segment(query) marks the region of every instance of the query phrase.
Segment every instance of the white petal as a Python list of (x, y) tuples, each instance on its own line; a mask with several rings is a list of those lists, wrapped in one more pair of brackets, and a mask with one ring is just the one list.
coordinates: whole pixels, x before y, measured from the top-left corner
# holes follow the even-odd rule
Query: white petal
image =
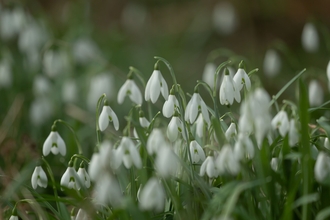
[(160, 72), (157, 70), (155, 70), (153, 74), (155, 74), (155, 75), (152, 79), (150, 86), (150, 98), (152, 103), (155, 103), (157, 100), (159, 96), (161, 87), (160, 84), (161, 84), (160, 77)]
[(126, 81), (119, 90), (117, 97), (117, 100), (119, 104), (122, 104), (124, 100), (126, 95), (127, 95), (128, 90), (130, 90), (131, 86), (131, 80), (126, 80)]
[(60, 185), (68, 188), (69, 187), (70, 177), (71, 177), (70, 174), (70, 168), (73, 169), (72, 167), (68, 167), (65, 172), (61, 178)]
[(137, 86), (133, 80), (131, 86), (131, 93), (129, 97), (130, 97), (131, 101), (139, 105), (142, 105), (142, 95), (139, 88)]
[(119, 126), (119, 122), (116, 114), (112, 111), (110, 116), (111, 116), (115, 130), (117, 130), (118, 132)]
[(194, 93), (193, 97), (192, 98), (192, 103), (190, 109), (189, 116), (189, 120), (191, 124), (196, 120), (198, 112), (198, 108), (199, 104), (198, 95), (199, 95), (198, 93)]
[(173, 117), (172, 116), (174, 113), (174, 108), (175, 102), (174, 104), (174, 99), (176, 99), (174, 95), (169, 95), (168, 100), (166, 100), (163, 106), (162, 111), (163, 115), (167, 118)]
[(172, 118), (168, 126), (167, 131), (167, 136), (171, 142), (174, 142), (178, 137), (178, 131), (179, 133), (178, 129), (177, 120), (179, 118), (175, 117), (172, 117)]
[(167, 100), (169, 95), (168, 88), (168, 86), (165, 80), (161, 74), (160, 73), (161, 85), (161, 92), (165, 100)]
[(31, 178), (31, 184), (34, 190), (35, 189), (37, 188), (38, 175), (39, 175), (40, 166), (39, 166), (35, 167), (35, 168)]
[(101, 113), (99, 117), (99, 127), (101, 131), (103, 131), (108, 127), (109, 123), (109, 119), (107, 111), (107, 107), (110, 107), (108, 106), (103, 106), (102, 112)]
[(43, 145), (43, 155), (46, 156), (50, 153), (52, 146), (52, 133), (53, 133), (52, 131), (45, 141)]
[(66, 155), (66, 146), (64, 141), (58, 133), (57, 134), (57, 146), (61, 155), (64, 156)]

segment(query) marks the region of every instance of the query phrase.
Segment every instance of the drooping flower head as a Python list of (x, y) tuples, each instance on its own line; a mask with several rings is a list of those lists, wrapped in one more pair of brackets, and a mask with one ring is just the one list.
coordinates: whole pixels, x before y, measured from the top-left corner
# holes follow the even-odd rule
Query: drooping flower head
[(33, 189), (36, 189), (38, 185), (39, 186), (45, 188), (47, 187), (48, 181), (46, 173), (44, 171), (41, 166), (36, 166), (32, 175), (31, 180), (31, 184)]
[(63, 175), (61, 179), (60, 184), (63, 187), (67, 187), (65, 188), (79, 190), (80, 188), (80, 182), (81, 182), (79, 177), (76, 171), (73, 166), (73, 162), (71, 160), (67, 169)]
[(148, 181), (139, 194), (139, 205), (140, 209), (145, 210), (154, 210), (158, 212), (162, 211), (164, 209), (165, 199), (165, 191), (163, 187), (159, 181), (154, 177), (153, 177), (148, 180)]
[(197, 90), (196, 89), (193, 95), (188, 103), (186, 107), (185, 114), (185, 121), (192, 123), (190, 124), (194, 123), (197, 117), (199, 111), (201, 111), (202, 115), (204, 119), (207, 123), (208, 125), (210, 122), (209, 113), (207, 107), (205, 103), (201, 97)]
[(127, 137), (123, 137), (118, 148), (117, 149), (116, 156), (116, 160), (118, 160), (118, 162), (119, 166), (122, 162), (126, 168), (129, 169), (133, 164), (136, 168), (140, 169), (142, 166), (142, 161), (139, 153), (136, 147), (131, 139)]
[(236, 73), (233, 79), (236, 85), (236, 87), (240, 92), (244, 85), (248, 91), (251, 87), (251, 82), (249, 77), (244, 69), (244, 64), (242, 60), (239, 65), (239, 68)]
[(319, 38), (317, 30), (314, 24), (310, 22), (308, 23), (306, 23), (303, 29), (302, 34), (302, 45), (304, 49), (308, 52), (314, 52), (318, 50), (319, 46)]
[(219, 95), (220, 99), (220, 103), (223, 105), (232, 105), (234, 100), (234, 99), (238, 102), (240, 102), (241, 101), (240, 90), (241, 87), (239, 86), (235, 83), (230, 75), (229, 71), (226, 67), (224, 77), (220, 87)]
[(56, 125), (52, 125), (52, 130), (50, 134), (45, 141), (43, 145), (43, 155), (46, 156), (51, 152), (55, 155), (56, 155), (59, 153), (63, 156), (67, 155), (66, 154), (66, 147), (65, 143), (61, 137), (58, 133), (56, 127)]
[(109, 123), (110, 122), (108, 121), (113, 122), (114, 127), (117, 131), (119, 128), (119, 122), (116, 114), (115, 113), (108, 104), (106, 100), (104, 101), (104, 105), (101, 113), (99, 117), (99, 127), (101, 131), (103, 131), (108, 127)]
[(160, 94), (160, 92), (166, 101), (168, 98), (168, 88), (167, 84), (160, 71), (158, 67), (158, 65), (156, 62), (155, 67), (155, 68), (153, 72), (146, 85), (145, 94), (145, 100), (147, 101), (151, 100), (152, 103), (155, 103), (158, 99)]
[(122, 104), (124, 100), (125, 96), (129, 96), (129, 97), (133, 103), (140, 105), (142, 104), (142, 95), (140, 91), (140, 90), (136, 84), (133, 79), (133, 74), (130, 72), (128, 75), (126, 82), (123, 85), (120, 89), (118, 93), (117, 100), (119, 104)]
[(164, 103), (162, 110), (163, 115), (168, 118), (172, 117), (174, 114), (176, 109), (177, 111), (179, 107), (179, 104), (174, 92), (174, 88), (172, 88), (170, 92), (170, 94), (168, 98)]

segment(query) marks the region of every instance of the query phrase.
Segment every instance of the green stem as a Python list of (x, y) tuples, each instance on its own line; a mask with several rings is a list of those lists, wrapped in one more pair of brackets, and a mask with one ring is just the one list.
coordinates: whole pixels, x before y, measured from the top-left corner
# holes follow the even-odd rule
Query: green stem
[(90, 160), (86, 157), (82, 155), (78, 154), (74, 154), (71, 158), (70, 160), (72, 160), (76, 158), (78, 158), (84, 161), (88, 164), (89, 164)]
[(60, 119), (56, 119), (58, 120), (55, 120), (54, 124), (56, 124), (58, 122), (63, 124), (69, 128), (69, 130), (73, 133), (75, 141), (76, 142), (79, 154), (83, 154), (82, 148), (79, 142), (76, 134), (73, 128), (66, 122)]
[(46, 168), (50, 177), (52, 184), (53, 189), (56, 203), (57, 207), (57, 211), (60, 211), (60, 207), (58, 199), (59, 199), (56, 186), (55, 183), (55, 181), (53, 173), (49, 164), (43, 156), (42, 158), (43, 162), (46, 166)]
[(96, 110), (96, 128), (97, 142), (96, 144), (98, 148), (99, 148), (101, 140), (100, 142), (100, 134), (99, 121), (99, 117), (101, 104), (103, 100), (106, 96), (105, 92), (104, 94), (102, 94), (100, 98), (98, 100)]

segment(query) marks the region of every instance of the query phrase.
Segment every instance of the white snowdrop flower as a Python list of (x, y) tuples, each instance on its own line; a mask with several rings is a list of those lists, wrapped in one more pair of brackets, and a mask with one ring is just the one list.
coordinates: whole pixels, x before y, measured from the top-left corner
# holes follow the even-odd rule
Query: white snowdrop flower
[(324, 141), (324, 147), (328, 149), (329, 151), (330, 149), (330, 145), (328, 137), (326, 137)]
[(239, 65), (239, 68), (236, 73), (233, 79), (236, 85), (236, 88), (240, 91), (241, 91), (244, 85), (248, 91), (251, 87), (251, 83), (250, 79), (248, 75), (244, 69), (244, 65), (242, 60)]
[(32, 175), (31, 180), (31, 184), (34, 190), (35, 189), (36, 189), (38, 185), (41, 187), (46, 188), (48, 183), (48, 179), (46, 174), (42, 168), (41, 166), (36, 166)]
[(318, 81), (316, 80), (312, 80), (309, 84), (309, 100), (310, 106), (318, 106), (322, 104), (323, 102), (323, 97), (324, 95), (322, 87)]
[(30, 119), (33, 125), (38, 126), (42, 125), (50, 119), (54, 112), (54, 110), (52, 100), (47, 97), (40, 96), (33, 100), (33, 101), (30, 107), (30, 109), (29, 113)]
[(68, 79), (63, 83), (62, 92), (62, 100), (67, 103), (72, 103), (76, 101), (78, 97), (78, 93), (79, 93), (77, 84), (75, 80), (73, 79)]
[(103, 171), (107, 171), (111, 165), (113, 163), (113, 167), (117, 167), (115, 163), (115, 157), (114, 150), (113, 150), (111, 142), (106, 140), (102, 142), (100, 146), (100, 150), (98, 153), (94, 153), (92, 156), (90, 163), (88, 167), (88, 172), (91, 179), (91, 180), (96, 181), (102, 173)]
[(193, 95), (188, 103), (186, 107), (185, 114), (185, 119), (186, 121), (191, 123), (192, 125), (196, 119), (199, 111), (201, 111), (203, 117), (205, 121), (209, 124), (210, 122), (209, 113), (207, 107), (205, 103), (198, 92), (195, 91)]
[(174, 90), (172, 88), (170, 94), (168, 98), (164, 103), (162, 110), (164, 117), (169, 118), (173, 116), (175, 112), (175, 110), (178, 110), (179, 106), (178, 100), (174, 94)]
[(299, 133), (297, 128), (296, 123), (294, 119), (292, 119), (290, 120), (289, 137), (289, 144), (292, 148), (297, 142), (298, 144), (299, 138)]
[(80, 166), (77, 173), (80, 179), (81, 184), (84, 185), (85, 185), (86, 188), (89, 188), (91, 184), (91, 180), (89, 175), (84, 167)]
[(142, 111), (140, 111), (139, 116), (139, 120), (140, 126), (144, 128), (148, 128), (150, 124), (150, 123), (145, 117)]
[(232, 105), (234, 101), (234, 98), (238, 103), (241, 101), (240, 90), (239, 88), (232, 78), (229, 73), (229, 71), (226, 67), (224, 77), (220, 87), (219, 95), (220, 99), (220, 103), (223, 105)]
[(46, 74), (48, 77), (53, 78), (57, 77), (65, 72), (68, 68), (68, 61), (69, 59), (67, 55), (64, 51), (60, 50), (59, 51), (55, 50), (47, 50), (43, 55), (43, 70)]
[(229, 142), (230, 139), (236, 135), (237, 135), (236, 126), (236, 124), (232, 122), (228, 128), (225, 133), (226, 138)]
[(278, 158), (272, 158), (270, 164), (272, 169), (276, 172), (278, 170), (278, 166), (279, 160)]
[(21, 52), (29, 55), (34, 52), (37, 51), (46, 43), (47, 39), (47, 34), (43, 27), (38, 24), (38, 23), (34, 21), (30, 21), (20, 33), (19, 36), (18, 42), (18, 46)]
[(110, 100), (114, 99), (113, 98), (113, 94), (115, 93), (114, 88), (115, 87), (113, 78), (111, 73), (107, 72), (94, 76), (90, 79), (90, 86), (87, 98), (87, 103), (90, 110), (95, 112), (96, 107), (98, 99), (103, 95), (101, 94), (106, 94), (106, 97)]
[(198, 143), (196, 140), (194, 140), (190, 142), (190, 151), (192, 162), (193, 163), (199, 163), (204, 161), (205, 159), (205, 154), (203, 149)]
[(217, 4), (213, 10), (212, 17), (213, 25), (215, 29), (219, 34), (228, 35), (233, 33), (236, 29), (238, 25), (238, 17), (235, 9), (233, 5), (228, 1), (226, 2), (222, 2)]
[(82, 37), (73, 42), (72, 51), (74, 60), (79, 64), (85, 65), (93, 62), (101, 57), (100, 51), (95, 42), (90, 39), (86, 37)]
[(123, 196), (122, 191), (119, 184), (117, 180), (114, 176), (110, 175), (109, 172), (104, 172), (99, 178), (96, 182), (95, 186), (94, 197), (96, 204), (107, 205), (109, 204), (115, 207), (119, 207), (122, 206)]
[(183, 126), (182, 122), (178, 116), (174, 115), (171, 120), (167, 128), (167, 136), (171, 142), (173, 142), (177, 140), (179, 136), (180, 132), (182, 134), (184, 139), (186, 139), (185, 134), (183, 130)]
[(200, 176), (204, 176), (205, 174), (206, 173), (209, 178), (216, 178), (218, 175), (218, 173), (216, 169), (214, 161), (214, 157), (212, 156), (208, 156), (205, 160), (201, 166), (200, 171)]
[(210, 62), (205, 65), (202, 77), (202, 80), (208, 84), (212, 89), (214, 85), (214, 78), (216, 70), (216, 68), (217, 68), (215, 64), (211, 62)]
[(122, 104), (124, 102), (124, 98), (128, 95), (131, 100), (131, 101), (135, 103), (135, 104), (142, 105), (142, 95), (139, 88), (133, 80), (132, 78), (132, 74), (130, 73), (127, 80), (126, 81), (120, 89), (118, 93), (117, 100), (119, 104)]
[(140, 193), (140, 201), (139, 205), (140, 209), (145, 210), (151, 210), (149, 211), (155, 210), (156, 212), (160, 212), (164, 210), (165, 200), (166, 197), (165, 192), (163, 187), (155, 177), (151, 177), (146, 184), (142, 189)]
[(13, 214), (13, 215), (10, 216), (9, 220), (19, 220), (18, 216)]
[(67, 155), (66, 154), (66, 146), (64, 141), (56, 130), (55, 126), (53, 126), (49, 136), (48, 136), (43, 145), (43, 155), (46, 156), (51, 152), (55, 155), (56, 155), (59, 153), (63, 156)]
[(49, 95), (51, 91), (52, 86), (50, 80), (49, 82), (48, 78), (42, 75), (36, 75), (38, 76), (34, 77), (33, 84), (33, 91), (35, 96)]
[(224, 145), (219, 153), (219, 154), (215, 162), (215, 165), (219, 173), (218, 174), (220, 175), (225, 173), (226, 172), (232, 175), (236, 175), (239, 173), (240, 169), (240, 164), (238, 159), (237, 158), (230, 145)]
[(263, 67), (264, 71), (267, 76), (272, 77), (276, 76), (279, 72), (281, 68), (281, 59), (277, 51), (273, 49), (268, 49), (266, 53), (264, 58)]
[(153, 72), (146, 85), (145, 94), (145, 100), (147, 101), (151, 100), (152, 103), (155, 103), (157, 101), (160, 94), (160, 92), (166, 101), (168, 98), (168, 88), (167, 84), (160, 71), (156, 68)]
[(178, 161), (176, 156), (172, 149), (168, 146), (166, 147), (162, 147), (157, 155), (155, 162), (155, 165), (157, 172), (161, 177), (166, 178), (172, 176), (174, 176), (178, 168)]
[(60, 182), (61, 187), (66, 187), (64, 188), (79, 190), (80, 188), (80, 180), (78, 175), (75, 169), (74, 169), (70, 163), (67, 169), (63, 175)]
[(196, 121), (195, 120), (196, 131), (196, 135), (201, 138), (203, 137), (204, 133), (204, 126), (205, 124), (204, 119), (202, 115), (202, 113), (200, 113)]
[(324, 152), (320, 151), (318, 155), (316, 161), (314, 168), (314, 172), (315, 178), (318, 182), (323, 182), (328, 175), (329, 175), (330, 167), (330, 159), (328, 155)]
[(77, 215), (75, 219), (76, 220), (89, 220), (91, 219), (88, 215), (86, 211), (82, 209), (79, 209), (77, 213)]
[(287, 114), (283, 109), (276, 114), (271, 123), (273, 129), (278, 129), (281, 136), (283, 137), (287, 136), (286, 135), (289, 131), (290, 127), (289, 120)]
[(314, 24), (310, 22), (308, 23), (306, 23), (303, 29), (302, 34), (302, 45), (306, 52), (315, 52), (318, 50), (319, 46), (319, 38), (317, 30)]
[(0, 13), (0, 33), (1, 37), (5, 40), (10, 39), (16, 36), (21, 31), (24, 26), (26, 22), (26, 16), (24, 11), (20, 8), (16, 8), (12, 11), (6, 10), (2, 10)]
[(117, 153), (116, 157), (121, 161), (120, 164), (123, 163), (126, 168), (129, 169), (134, 164), (135, 167), (139, 169), (142, 167), (142, 161), (139, 153), (133, 142), (130, 138), (126, 137), (123, 137), (117, 149)]
[(149, 136), (147, 143), (147, 150), (149, 154), (149, 155), (156, 154), (158, 153), (161, 148), (167, 145), (167, 144), (164, 138), (163, 133), (160, 129), (156, 128), (154, 129), (153, 129)]
[(119, 126), (119, 122), (116, 114), (115, 113), (107, 103), (105, 103), (103, 107), (102, 111), (99, 117), (99, 127), (101, 131), (103, 131), (108, 127), (109, 123), (110, 122), (108, 121), (113, 122), (114, 127), (118, 132)]
[(12, 73), (10, 64), (9, 60), (5, 59), (3, 59), (0, 63), (0, 87), (7, 88), (9, 88), (12, 84)]
[(243, 159), (245, 157), (252, 159), (253, 158), (255, 153), (254, 146), (250, 138), (245, 134), (240, 133), (238, 136), (238, 140), (235, 142), (234, 149), (234, 153), (235, 157), (239, 160)]

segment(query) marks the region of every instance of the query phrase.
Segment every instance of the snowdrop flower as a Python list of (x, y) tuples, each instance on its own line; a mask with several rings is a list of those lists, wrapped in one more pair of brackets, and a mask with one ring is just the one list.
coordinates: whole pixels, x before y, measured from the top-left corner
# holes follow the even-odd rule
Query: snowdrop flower
[(30, 107), (29, 116), (31, 121), (33, 125), (38, 126), (42, 125), (50, 119), (54, 112), (54, 110), (52, 100), (47, 97), (40, 96), (33, 100), (33, 101)]
[(175, 112), (175, 110), (178, 110), (179, 104), (177, 99), (175, 95), (174, 94), (174, 89), (172, 88), (170, 92), (170, 94), (168, 98), (164, 103), (162, 110), (164, 117), (169, 118), (173, 116)]
[(263, 65), (264, 71), (267, 76), (272, 77), (276, 76), (279, 72), (281, 68), (281, 60), (279, 55), (276, 50), (272, 49), (270, 49), (266, 52)]
[(214, 87), (214, 77), (216, 70), (217, 66), (213, 63), (210, 62), (205, 65), (202, 77), (202, 80), (205, 82), (212, 88)]
[(154, 129), (153, 129), (149, 136), (147, 143), (147, 150), (149, 154), (149, 155), (156, 154), (158, 153), (160, 149), (167, 146), (167, 144), (164, 138), (163, 133), (160, 129), (156, 128)]
[(138, 87), (133, 80), (133, 78), (132, 73), (129, 73), (128, 78), (121, 88), (120, 89), (118, 93), (117, 100), (119, 104), (122, 104), (124, 101), (125, 96), (129, 96), (129, 97), (133, 103), (134, 102), (135, 104), (142, 105), (142, 95), (139, 88)]
[(34, 21), (30, 21), (23, 29), (20, 33), (19, 36), (18, 42), (18, 46), (21, 52), (26, 54), (29, 55), (39, 50), (44, 44), (47, 40), (47, 34), (43, 27), (38, 24), (38, 23)]
[(24, 11), (20, 8), (16, 8), (12, 11), (6, 10), (2, 10), (0, 14), (0, 33), (1, 37), (5, 40), (10, 39), (14, 37), (21, 31), (24, 26), (26, 22), (26, 16)]
[(207, 107), (205, 103), (198, 92), (196, 90), (188, 103), (186, 107), (185, 114), (185, 119), (186, 121), (191, 123), (191, 124), (196, 120), (199, 110), (201, 110), (202, 115), (205, 121), (209, 124), (210, 122), (209, 113)]
[(10, 64), (9, 60), (8, 60), (5, 59), (0, 62), (0, 87), (7, 88), (9, 88), (12, 84), (12, 73)]
[(110, 122), (108, 121), (113, 122), (114, 127), (118, 132), (119, 126), (119, 122), (117, 116), (113, 110), (110, 107), (107, 103), (105, 100), (105, 102), (102, 111), (99, 117), (99, 127), (101, 131), (103, 131), (108, 127), (109, 123)]
[(87, 103), (90, 110), (95, 112), (95, 106), (97, 105), (97, 101), (102, 94), (106, 94), (106, 97), (111, 101), (115, 92), (113, 88), (115, 87), (113, 78), (112, 74), (108, 72), (104, 72), (104, 73), (94, 76), (90, 80), (90, 85), (87, 99)]
[(236, 29), (238, 25), (238, 19), (237, 14), (233, 5), (228, 1), (229, 2), (224, 2), (218, 3), (215, 7), (213, 11), (212, 22), (213, 20), (213, 25), (215, 29), (219, 34), (228, 35), (233, 33)]
[(239, 68), (236, 73), (233, 79), (236, 85), (236, 87), (240, 92), (242, 89), (244, 84), (247, 90), (249, 90), (251, 87), (251, 82), (249, 77), (244, 69), (244, 65), (242, 60), (239, 65)]
[(324, 141), (324, 147), (328, 149), (329, 150), (330, 150), (330, 146), (329, 139), (326, 137)]
[(11, 220), (19, 220), (18, 216), (13, 214), (14, 215), (10, 215), (12, 216), (8, 219)]
[(42, 75), (37, 75), (33, 80), (33, 91), (35, 96), (49, 95), (52, 87), (51, 83), (48, 78)]
[(242, 158), (246, 157), (250, 159), (253, 158), (255, 153), (254, 146), (250, 138), (245, 134), (240, 133), (238, 136), (238, 140), (235, 143), (234, 149), (234, 153), (235, 157), (239, 160), (244, 159)]
[(225, 173), (226, 172), (227, 172), (232, 175), (235, 175), (239, 173), (240, 169), (240, 164), (238, 159), (237, 158), (230, 145), (224, 145), (219, 153), (219, 154), (216, 160), (215, 165), (219, 173), (218, 174), (220, 175)]
[(205, 154), (202, 148), (198, 143), (196, 140), (194, 140), (190, 142), (190, 151), (192, 162), (196, 164), (196, 163), (203, 162), (205, 159)]
[(41, 187), (46, 188), (48, 183), (47, 175), (46, 174), (42, 168), (41, 166), (36, 166), (32, 175), (31, 182), (31, 186), (32, 184), (33, 189), (36, 189), (38, 185)]
[(185, 133), (183, 130), (183, 126), (182, 122), (178, 116), (179, 115), (174, 115), (171, 120), (167, 128), (167, 136), (171, 142), (173, 142), (177, 140), (180, 132), (183, 136), (186, 140)]
[(311, 106), (318, 106), (322, 104), (323, 102), (323, 92), (322, 87), (318, 81), (316, 80), (312, 80), (309, 84), (309, 101)]
[(122, 206), (123, 196), (122, 191), (116, 178), (113, 176), (108, 172), (104, 172), (96, 182), (94, 194), (95, 203), (98, 204), (105, 205), (110, 204), (115, 207), (119, 207)]
[(145, 94), (145, 100), (147, 101), (151, 100), (152, 103), (155, 103), (157, 101), (160, 94), (160, 92), (166, 101), (168, 98), (168, 88), (167, 84), (160, 71), (156, 66), (154, 71), (153, 72), (146, 85)]
[(270, 164), (272, 169), (276, 172), (278, 169), (278, 163), (279, 159), (277, 158), (272, 158)]
[(81, 184), (84, 185), (85, 185), (86, 188), (89, 188), (91, 184), (91, 180), (89, 175), (83, 165), (81, 166), (80, 166), (77, 173), (80, 179)]
[(150, 123), (145, 117), (143, 111), (140, 111), (139, 114), (139, 120), (140, 126), (144, 128), (148, 128), (150, 124)]
[(64, 51), (48, 50), (44, 53), (43, 58), (43, 69), (47, 76), (51, 77), (49, 78), (54, 78), (65, 72), (68, 68), (68, 61), (69, 59), (67, 55)]
[(282, 137), (285, 137), (288, 132), (289, 132), (290, 126), (287, 114), (284, 110), (280, 110), (273, 119), (271, 123), (273, 129), (279, 129), (279, 132)]
[(318, 50), (319, 44), (319, 38), (317, 30), (314, 24), (309, 22), (310, 23), (306, 23), (303, 29), (302, 34), (302, 45), (304, 49), (308, 52), (314, 52)]
[(139, 153), (133, 142), (130, 138), (126, 137), (123, 137), (118, 148), (117, 149), (117, 154), (116, 156), (119, 161), (120, 161), (120, 165), (122, 162), (126, 168), (129, 169), (134, 164), (135, 167), (139, 169), (142, 167), (142, 161)]
[(176, 156), (172, 149), (169, 147), (164, 147), (160, 149), (155, 161), (155, 165), (157, 172), (161, 177), (166, 178), (175, 175), (176, 172), (178, 168), (178, 161)]
[(43, 155), (46, 156), (51, 152), (55, 155), (56, 155), (59, 153), (63, 156), (67, 155), (66, 154), (66, 146), (64, 141), (58, 133), (55, 126), (53, 126), (50, 134), (45, 141), (43, 145)]
[(225, 133), (226, 138), (228, 141), (237, 134), (236, 128), (236, 124), (232, 122), (228, 128)]
[(63, 175), (61, 179), (60, 184), (61, 186), (69, 189), (73, 189), (78, 190), (81, 188), (80, 185), (80, 179), (77, 173), (73, 167), (73, 164), (71, 164), (72, 162), (70, 161), (67, 169)]
[(323, 182), (328, 175), (329, 175), (330, 167), (330, 160), (329, 156), (325, 153), (321, 151), (318, 155), (316, 161), (314, 169), (315, 179), (319, 182)]
[(208, 156), (205, 160), (201, 166), (200, 171), (200, 176), (204, 176), (205, 174), (206, 173), (209, 178), (216, 178), (218, 175), (218, 173), (215, 166), (214, 161), (214, 157), (212, 156)]
[(297, 129), (295, 120), (293, 119), (290, 120), (289, 137), (289, 144), (292, 148), (297, 142), (298, 144), (299, 138), (299, 133)]
[[(223, 105), (232, 105), (234, 100), (235, 99), (238, 103), (241, 101), (240, 90), (240, 86), (237, 85), (233, 80), (229, 73), (229, 70), (226, 68), (224, 77), (220, 87), (219, 95), (220, 99), (220, 103)], [(236, 73), (235, 77), (237, 75)]]
[(163, 187), (155, 177), (151, 177), (141, 191), (140, 193), (139, 208), (143, 210), (155, 210), (156, 212), (160, 212), (164, 210), (165, 200), (165, 192)]

